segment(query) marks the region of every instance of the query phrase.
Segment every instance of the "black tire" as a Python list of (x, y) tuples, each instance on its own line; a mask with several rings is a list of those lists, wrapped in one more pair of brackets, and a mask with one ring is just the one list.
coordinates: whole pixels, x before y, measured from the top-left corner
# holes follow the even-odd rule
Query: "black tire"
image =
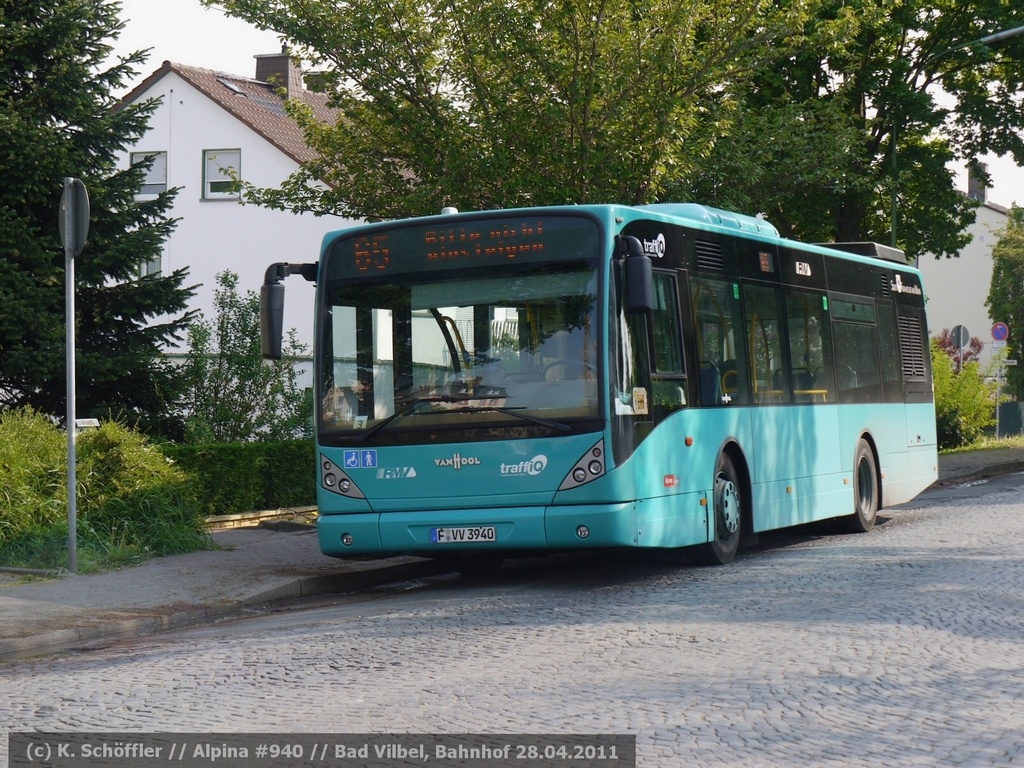
[(842, 526), (847, 532), (862, 533), (870, 531), (874, 526), (880, 506), (880, 496), (878, 478), (878, 470), (873, 450), (868, 442), (862, 438), (858, 442), (855, 454), (853, 477), (854, 503), (854, 513), (841, 519)]
[(712, 540), (698, 549), (701, 562), (711, 565), (723, 565), (732, 561), (737, 553), (742, 533), (743, 501), (743, 493), (738, 474), (730, 457), (723, 453), (719, 458), (716, 468), (713, 487), (711, 511), (713, 516), (715, 536)]

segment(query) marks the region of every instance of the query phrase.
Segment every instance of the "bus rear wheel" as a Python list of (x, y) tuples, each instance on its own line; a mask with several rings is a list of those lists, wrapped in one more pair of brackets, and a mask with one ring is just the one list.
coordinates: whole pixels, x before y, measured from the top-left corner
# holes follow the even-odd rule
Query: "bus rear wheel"
[(869, 532), (874, 526), (880, 505), (878, 478), (878, 471), (873, 450), (866, 440), (861, 438), (858, 443), (855, 455), (853, 479), (854, 491), (854, 513), (842, 519), (841, 523), (846, 531), (856, 533)]
[(742, 493), (737, 471), (731, 458), (726, 454), (721, 454), (716, 467), (713, 489), (712, 512), (714, 523), (714, 538), (699, 549), (700, 560), (706, 564), (714, 565), (727, 564), (733, 560), (738, 550), (741, 537), (742, 519)]

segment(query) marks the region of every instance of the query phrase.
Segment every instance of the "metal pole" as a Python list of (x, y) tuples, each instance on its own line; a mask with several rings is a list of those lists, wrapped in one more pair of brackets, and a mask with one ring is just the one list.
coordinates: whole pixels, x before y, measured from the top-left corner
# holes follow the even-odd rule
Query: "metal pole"
[(68, 570), (73, 574), (77, 572), (76, 446), (75, 355), (75, 279), (74, 270), (75, 252), (74, 237), (70, 235), (74, 230), (74, 207), (70, 202), (73, 198), (73, 178), (64, 178), (65, 199), (69, 201), (64, 210), (65, 230), (68, 234), (65, 244), (66, 278), (66, 363), (67, 409), (66, 420), (67, 442), (67, 479), (68, 561)]
[(891, 193), (890, 199), (891, 205), (891, 220), (890, 224), (891, 234), (891, 246), (897, 249), (898, 187), (897, 146), (897, 126), (894, 118), (891, 140), (891, 168), (892, 172)]
[(998, 32), (984, 37), (978, 40), (978, 42), (984, 45), (990, 45), (997, 42), (1024, 34), (1024, 26), (1020, 26), (1012, 29)]
[(1000, 361), (997, 371), (996, 411), (996, 440), (1000, 440), (1000, 410), (1001, 386), (1004, 368), (1002, 361)]

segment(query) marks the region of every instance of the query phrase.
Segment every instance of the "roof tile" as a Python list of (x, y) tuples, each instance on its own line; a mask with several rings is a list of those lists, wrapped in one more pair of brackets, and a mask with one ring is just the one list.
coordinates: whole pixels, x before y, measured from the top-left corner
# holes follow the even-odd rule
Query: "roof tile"
[[(144, 80), (120, 101), (119, 107), (138, 100), (157, 82), (172, 71), (298, 163), (314, 159), (316, 155), (306, 144), (301, 130), (284, 112), (284, 98), (279, 94), (277, 85), (212, 70), (165, 61), (160, 68)], [(300, 99), (312, 108), (314, 116), (325, 123), (334, 124), (339, 113), (328, 106), (326, 94), (303, 90)]]

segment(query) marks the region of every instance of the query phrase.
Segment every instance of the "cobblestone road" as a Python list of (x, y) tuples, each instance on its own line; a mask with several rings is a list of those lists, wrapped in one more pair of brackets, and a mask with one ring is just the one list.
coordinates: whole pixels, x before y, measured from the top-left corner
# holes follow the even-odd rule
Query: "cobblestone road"
[[(724, 568), (649, 566), (630, 559), (598, 558), (582, 576), (549, 565), (512, 571), (489, 583), (442, 582), (426, 588), (151, 638), (85, 654), (0, 666), (0, 711), (9, 730), (75, 730), (300, 732), (636, 732), (639, 766), (1024, 766), (1024, 483), (1019, 477), (884, 512), (885, 522), (870, 535), (838, 537), (786, 536)], [(6, 766), (6, 732), (0, 760)]]

